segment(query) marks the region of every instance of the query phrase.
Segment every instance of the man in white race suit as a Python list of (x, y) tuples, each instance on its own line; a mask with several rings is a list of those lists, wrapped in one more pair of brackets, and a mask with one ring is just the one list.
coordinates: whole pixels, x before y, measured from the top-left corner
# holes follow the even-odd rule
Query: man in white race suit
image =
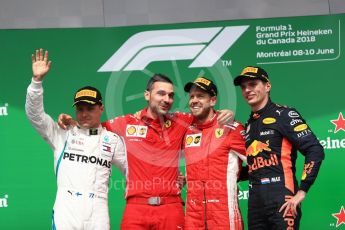
[(57, 192), (53, 212), (52, 229), (64, 230), (79, 229), (93, 229), (105, 230), (110, 229), (108, 206), (108, 185), (112, 164), (116, 165), (125, 174), (127, 167), (126, 158), (126, 151), (124, 143), (121, 137), (102, 128), (100, 120), (101, 115), (104, 109), (100, 92), (94, 87), (87, 86), (80, 89), (76, 92), (74, 99), (74, 104), (76, 111), (76, 118), (78, 125), (66, 130), (61, 129), (53, 119), (44, 112), (43, 101), (43, 94), (42, 81), (49, 70), (52, 62), (48, 60), (48, 52), (40, 48), (32, 57), (32, 64), (33, 76), (30, 84), (27, 90), (26, 102), (25, 107), (27, 116), (36, 130), (51, 147), (54, 152), (54, 167), (57, 180)]

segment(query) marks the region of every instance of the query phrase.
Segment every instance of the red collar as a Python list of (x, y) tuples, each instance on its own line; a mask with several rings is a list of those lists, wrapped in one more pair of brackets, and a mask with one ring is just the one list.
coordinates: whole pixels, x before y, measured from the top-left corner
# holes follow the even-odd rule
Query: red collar
[(196, 119), (195, 118), (194, 116), (193, 125), (199, 129), (205, 129), (213, 126), (217, 124), (217, 120), (218, 114), (215, 112), (214, 116), (209, 120), (205, 122), (200, 124), (201, 123), (197, 123)]

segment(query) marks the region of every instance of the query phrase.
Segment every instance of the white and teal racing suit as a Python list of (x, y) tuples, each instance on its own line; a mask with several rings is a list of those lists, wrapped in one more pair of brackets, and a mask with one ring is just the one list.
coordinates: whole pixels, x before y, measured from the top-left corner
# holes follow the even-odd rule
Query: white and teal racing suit
[(67, 130), (61, 129), (53, 119), (44, 112), (42, 83), (33, 80), (28, 88), (25, 107), (27, 116), (33, 126), (54, 151), (54, 167), (57, 180), (57, 192), (53, 212), (53, 229), (63, 230), (82, 229), (106, 230), (110, 228), (108, 206), (108, 186), (112, 165), (115, 165), (125, 174), (127, 170), (127, 159), (125, 145), (121, 137), (113, 133), (106, 130), (100, 126), (96, 129), (84, 129), (76, 126)]

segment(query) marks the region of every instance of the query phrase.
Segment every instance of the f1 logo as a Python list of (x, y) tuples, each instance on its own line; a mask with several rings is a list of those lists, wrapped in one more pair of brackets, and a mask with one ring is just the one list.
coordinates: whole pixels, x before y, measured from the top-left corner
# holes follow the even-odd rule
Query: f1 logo
[(220, 58), (250, 26), (245, 26), (212, 27), (206, 28), (178, 29), (147, 31), (138, 33), (129, 38), (105, 63), (97, 72), (103, 72), (143, 70), (148, 65), (152, 62), (157, 61), (189, 60), (193, 58), (193, 62), (189, 66), (189, 68), (202, 67), (212, 67)]

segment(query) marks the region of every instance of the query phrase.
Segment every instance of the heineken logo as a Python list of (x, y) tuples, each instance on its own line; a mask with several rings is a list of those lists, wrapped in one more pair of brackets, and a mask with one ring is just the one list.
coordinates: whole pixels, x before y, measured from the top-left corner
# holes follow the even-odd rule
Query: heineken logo
[(319, 140), (321, 145), (325, 148), (323, 149), (336, 149), (345, 148), (345, 138), (341, 139), (334, 138), (328, 137), (327, 138), (323, 140)]
[(248, 200), (249, 196), (249, 190), (239, 190), (238, 195), (238, 199), (241, 200)]
[(8, 207), (8, 201), (7, 203), (8, 197), (8, 196), (6, 193), (3, 198), (0, 198), (0, 208), (4, 208)]
[[(339, 112), (337, 118), (329, 120), (334, 126), (334, 127), (327, 132), (332, 133), (332, 135), (331, 136), (327, 136), (325, 139), (319, 140), (321, 145), (325, 148), (323, 149), (345, 149), (345, 138), (342, 138), (343, 136), (340, 134), (338, 133), (341, 133), (345, 131), (345, 120), (343, 116), (342, 112)], [(339, 138), (339, 134), (340, 136), (341, 138)]]
[(7, 111), (8, 105), (6, 102), (3, 107), (2, 105), (0, 108), (0, 116), (7, 116), (8, 114), (8, 109)]
[(343, 130), (341, 131), (345, 131), (345, 120), (343, 116), (342, 112), (340, 112), (337, 119), (331, 120), (330, 119), (331, 123), (333, 123), (335, 126), (334, 133), (338, 133), (336, 132)]

